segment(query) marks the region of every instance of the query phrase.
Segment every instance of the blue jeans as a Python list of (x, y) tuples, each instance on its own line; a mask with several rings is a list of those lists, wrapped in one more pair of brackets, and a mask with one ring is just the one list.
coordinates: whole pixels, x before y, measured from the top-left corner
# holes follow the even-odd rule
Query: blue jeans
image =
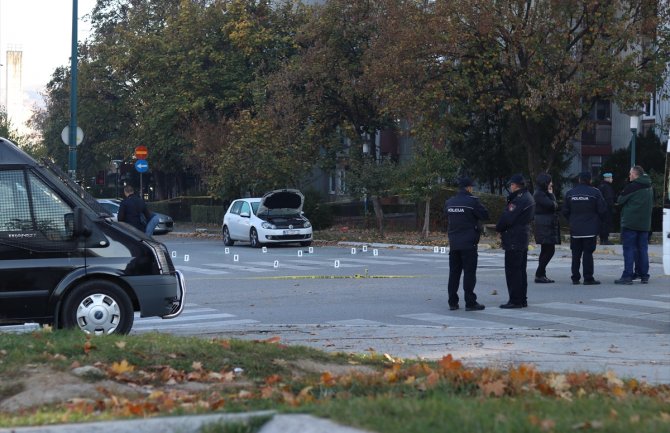
[(146, 236), (152, 236), (155, 228), (158, 225), (159, 221), (159, 217), (158, 215), (154, 213), (151, 218), (147, 223), (145, 231)]
[(639, 231), (622, 228), (621, 237), (623, 249), (624, 263), (624, 269), (621, 279), (632, 279), (635, 269), (641, 278), (648, 278), (649, 265), (648, 252), (648, 231)]

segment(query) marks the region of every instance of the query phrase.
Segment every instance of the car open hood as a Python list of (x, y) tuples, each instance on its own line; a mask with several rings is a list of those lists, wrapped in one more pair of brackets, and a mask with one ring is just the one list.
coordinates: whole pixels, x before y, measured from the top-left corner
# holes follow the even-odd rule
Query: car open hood
[(289, 213), (298, 213), (302, 212), (304, 201), (304, 196), (299, 190), (293, 189), (284, 189), (280, 190), (276, 190), (266, 193), (261, 199), (257, 212), (258, 215), (266, 214)]

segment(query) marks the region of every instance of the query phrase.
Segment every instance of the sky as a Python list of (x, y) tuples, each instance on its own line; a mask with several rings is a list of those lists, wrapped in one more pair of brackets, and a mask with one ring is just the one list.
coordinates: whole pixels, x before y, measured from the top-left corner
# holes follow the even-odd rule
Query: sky
[[(42, 104), (41, 96), (56, 67), (70, 65), (72, 30), (73, 0), (0, 0), (0, 64), (6, 65), (6, 49), (13, 49), (22, 51), (23, 66), (22, 71), (22, 85), (24, 93), (24, 105), (27, 110), (35, 104)], [(90, 20), (84, 17), (91, 12), (97, 0), (78, 0), (78, 41), (84, 41), (90, 32)], [(0, 66), (0, 104), (5, 105), (6, 67)]]

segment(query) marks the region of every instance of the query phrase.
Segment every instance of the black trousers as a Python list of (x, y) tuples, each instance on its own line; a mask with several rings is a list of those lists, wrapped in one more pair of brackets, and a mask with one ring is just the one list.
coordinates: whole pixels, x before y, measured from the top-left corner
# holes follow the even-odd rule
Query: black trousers
[(600, 231), (599, 237), (600, 237), (601, 244), (609, 241), (609, 236), (613, 220), (613, 216), (611, 211), (608, 211), (606, 215), (605, 220), (601, 222)]
[(477, 297), (474, 292), (476, 281), (476, 273), (478, 258), (478, 252), (476, 248), (461, 250), (450, 250), (449, 255), (449, 263), (448, 300), (449, 305), (458, 305), (459, 301), (458, 290), (460, 284), (461, 274), (463, 274), (463, 289), (466, 306), (470, 306), (476, 304)]
[(584, 281), (588, 281), (593, 280), (594, 268), (593, 253), (596, 248), (597, 240), (596, 236), (585, 238), (577, 238), (571, 237), (572, 264), (571, 267), (572, 275), (571, 277), (573, 282), (579, 281), (581, 277), (580, 272), (580, 264), (583, 268)]
[(551, 259), (555, 253), (555, 244), (541, 244), (538, 267), (535, 274), (536, 278), (546, 277), (546, 268)]
[(516, 304), (522, 304), (527, 302), (527, 250), (505, 250), (505, 274), (509, 298), (509, 302)]

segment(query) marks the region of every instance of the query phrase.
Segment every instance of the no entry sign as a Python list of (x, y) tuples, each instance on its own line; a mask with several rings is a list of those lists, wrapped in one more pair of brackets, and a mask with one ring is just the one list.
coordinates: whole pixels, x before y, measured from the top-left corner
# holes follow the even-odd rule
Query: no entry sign
[(146, 146), (137, 146), (135, 149), (135, 155), (136, 159), (140, 160), (144, 160), (147, 159), (148, 154), (148, 150)]

